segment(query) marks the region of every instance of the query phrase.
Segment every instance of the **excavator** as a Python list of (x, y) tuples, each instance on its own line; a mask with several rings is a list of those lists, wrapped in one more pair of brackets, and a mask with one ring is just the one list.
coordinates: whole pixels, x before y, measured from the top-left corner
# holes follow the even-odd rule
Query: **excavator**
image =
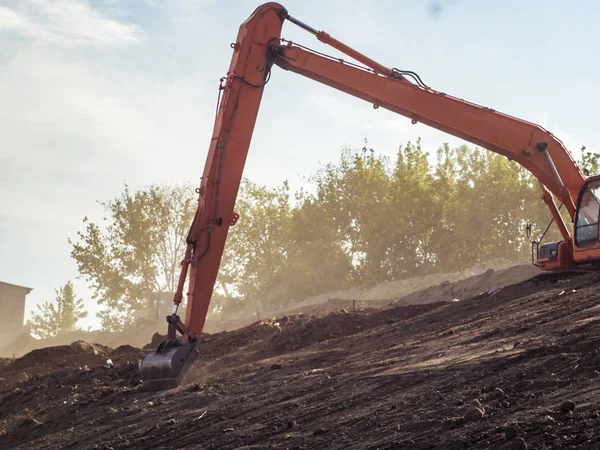
[[(263, 92), (271, 76), (273, 66), (301, 75), (366, 101), (376, 108), (384, 108), (408, 118), (414, 124), (419, 122), (514, 160), (534, 175), (540, 183), (541, 198), (547, 205), (562, 237), (560, 241), (544, 243), (532, 240), (532, 259), (545, 273), (573, 270), (594, 270), (600, 262), (599, 222), (600, 204), (600, 176), (592, 176), (581, 170), (561, 141), (539, 125), (452, 96), (428, 87), (416, 72), (384, 66), (324, 32), (316, 29), (291, 16), (283, 5), (270, 2), (261, 5), (240, 25), (227, 75), (221, 81), (216, 119), (202, 178), (198, 190), (198, 206), (187, 237), (187, 248), (181, 264), (181, 273), (174, 297), (172, 314), (167, 317), (167, 336), (153, 351), (146, 353), (139, 363), (143, 389), (151, 391), (170, 389), (179, 386), (199, 354), (199, 338), (204, 326), (229, 229), (235, 225), (239, 217), (234, 208)], [(282, 38), (281, 31), (285, 20), (314, 35), (321, 42), (346, 55), (347, 59), (331, 56)], [(177, 315), (189, 270), (189, 277), (185, 321)], [(564, 206), (573, 225), (568, 227), (559, 209)]]

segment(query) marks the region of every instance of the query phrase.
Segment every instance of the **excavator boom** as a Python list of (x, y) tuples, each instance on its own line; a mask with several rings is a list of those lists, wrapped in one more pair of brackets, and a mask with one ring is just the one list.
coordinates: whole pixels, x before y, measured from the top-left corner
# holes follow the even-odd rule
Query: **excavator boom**
[[(400, 72), (389, 69), (390, 76), (383, 76), (377, 72), (318, 54), (300, 46), (289, 43), (285, 45), (274, 45), (271, 50), (278, 56), (273, 60), (279, 67), (299, 74), (364, 100), (378, 107), (382, 107), (411, 119), (413, 123), (420, 122), (493, 151), (517, 162), (527, 169), (558, 198), (563, 200), (571, 215), (575, 212), (574, 202), (585, 179), (578, 166), (560, 140), (540, 126), (446, 94), (408, 81)], [(546, 152), (560, 169), (560, 178), (548, 162)], [(542, 142), (547, 143), (543, 151), (535, 146)]]
[[(572, 259), (572, 239), (555, 203), (554, 197), (565, 205), (572, 219), (576, 217), (576, 201), (586, 179), (560, 140), (538, 125), (477, 105), (429, 88), (415, 73), (386, 67), (337, 40), (289, 15), (284, 7), (276, 3), (264, 3), (240, 26), (227, 76), (220, 87), (222, 94), (199, 191), (198, 207), (187, 238), (187, 249), (174, 302), (173, 314), (168, 318), (168, 337), (156, 350), (145, 355), (139, 366), (146, 389), (163, 389), (177, 386), (197, 355), (195, 348), (205, 323), (229, 228), (234, 225), (238, 217), (234, 207), (263, 92), (273, 65), (301, 75), (371, 103), (376, 108), (381, 107), (410, 118), (413, 123), (420, 122), (493, 151), (519, 163), (533, 174), (540, 182), (544, 198), (563, 236), (563, 246), (558, 248), (561, 263)], [(319, 53), (280, 38), (282, 26), (285, 19), (313, 34), (320, 40), (360, 63), (356, 64)], [(189, 271), (189, 286), (185, 321), (181, 322), (177, 313)]]

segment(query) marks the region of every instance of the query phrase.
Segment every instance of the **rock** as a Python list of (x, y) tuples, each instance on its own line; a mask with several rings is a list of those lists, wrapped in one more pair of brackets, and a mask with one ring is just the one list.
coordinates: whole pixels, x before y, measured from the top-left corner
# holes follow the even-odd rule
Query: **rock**
[(328, 430), (324, 428), (317, 428), (313, 433), (314, 437), (315, 436), (321, 435), (327, 432)]
[(565, 413), (570, 412), (575, 410), (576, 406), (575, 402), (570, 400), (566, 400), (568, 401), (564, 401), (560, 406), (560, 408), (561, 412)]
[(493, 390), (492, 395), (495, 398), (500, 397), (504, 397), (505, 395), (503, 390), (497, 387)]
[(519, 433), (519, 428), (516, 426), (509, 426), (504, 429), (505, 436), (507, 440), (511, 440), (517, 437)]
[(235, 429), (231, 427), (227, 427), (229, 428), (225, 428), (221, 431), (224, 433), (227, 433), (235, 431)]
[(510, 407), (510, 403), (506, 401), (503, 401), (499, 403), (500, 407), (505, 408), (506, 408)]
[(79, 340), (70, 344), (70, 347), (74, 350), (79, 353), (90, 353), (94, 355), (98, 355), (98, 351), (94, 345), (84, 341)]
[(296, 421), (292, 419), (287, 422), (287, 428), (290, 429), (294, 428), (296, 425)]
[(32, 417), (28, 417), (24, 419), (23, 420), (20, 425), (22, 427), (38, 427), (44, 425), (39, 421)]
[(476, 406), (470, 406), (465, 413), (463, 417), (465, 420), (470, 421), (477, 421), (481, 419), (484, 415), (485, 414), (484, 409)]
[(470, 406), (478, 407), (479, 408), (483, 408), (483, 406), (479, 400), (475, 399), (470, 402)]
[(280, 364), (272, 364), (270, 368), (270, 370), (278, 370), (282, 368), (282, 365)]
[(546, 415), (543, 420), (544, 423), (554, 423), (555, 421), (556, 420), (552, 417), (548, 415)]
[(169, 420), (165, 423), (168, 425), (174, 425), (178, 422), (173, 418)]
[(202, 386), (198, 383), (194, 383), (190, 386), (189, 390), (190, 392), (194, 392), (198, 391), (202, 389)]
[(513, 442), (512, 440), (511, 450), (526, 450), (527, 448), (527, 444), (523, 438), (518, 437)]

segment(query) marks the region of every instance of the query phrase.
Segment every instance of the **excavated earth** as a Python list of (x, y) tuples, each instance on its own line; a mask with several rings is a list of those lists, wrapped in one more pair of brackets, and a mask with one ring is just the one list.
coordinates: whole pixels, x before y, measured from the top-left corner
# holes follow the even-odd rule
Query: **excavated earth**
[(93, 448), (104, 449), (188, 448), (211, 449), (600, 449), (600, 274), (585, 274), (555, 281), (532, 279), (455, 301), (446, 300), (407, 305), (400, 301), (383, 309), (340, 309), (320, 317), (297, 314), (255, 323), (242, 329), (203, 336), (200, 359), (193, 367), (183, 385), (175, 390), (153, 393), (141, 391), (137, 362), (144, 351), (126, 345), (114, 349), (84, 342), (35, 350), (18, 359), (0, 359), (0, 448), (33, 449)]

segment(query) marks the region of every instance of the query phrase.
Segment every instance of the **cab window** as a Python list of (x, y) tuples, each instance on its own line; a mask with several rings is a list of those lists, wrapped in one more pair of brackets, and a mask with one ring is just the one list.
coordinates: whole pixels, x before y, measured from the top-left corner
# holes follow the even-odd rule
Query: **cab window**
[(575, 242), (577, 247), (585, 247), (595, 245), (598, 241), (598, 224), (600, 212), (600, 180), (589, 183), (586, 187), (586, 189), (581, 198), (578, 210), (575, 231)]

